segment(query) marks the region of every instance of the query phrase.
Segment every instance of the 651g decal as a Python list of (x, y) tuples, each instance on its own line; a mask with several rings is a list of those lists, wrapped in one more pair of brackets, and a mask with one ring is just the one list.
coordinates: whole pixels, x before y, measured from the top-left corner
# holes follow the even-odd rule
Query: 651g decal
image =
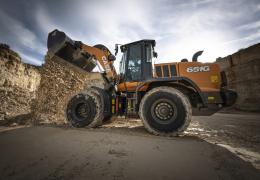
[(189, 73), (196, 72), (206, 72), (210, 71), (210, 67), (208, 66), (196, 66), (194, 67), (189, 67), (185, 70)]

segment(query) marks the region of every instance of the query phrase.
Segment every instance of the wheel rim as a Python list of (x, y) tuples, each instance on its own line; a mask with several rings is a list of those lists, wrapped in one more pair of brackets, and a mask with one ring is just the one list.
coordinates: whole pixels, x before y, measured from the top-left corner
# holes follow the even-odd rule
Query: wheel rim
[(75, 109), (75, 113), (79, 120), (82, 121), (88, 118), (90, 113), (90, 108), (89, 108), (87, 103), (79, 103), (76, 107)]
[(152, 104), (151, 111), (151, 113), (154, 120), (158, 123), (163, 124), (167, 124), (172, 122), (175, 121), (175, 120), (177, 116), (177, 108), (174, 102), (171, 101), (167, 99), (160, 99), (156, 101)]

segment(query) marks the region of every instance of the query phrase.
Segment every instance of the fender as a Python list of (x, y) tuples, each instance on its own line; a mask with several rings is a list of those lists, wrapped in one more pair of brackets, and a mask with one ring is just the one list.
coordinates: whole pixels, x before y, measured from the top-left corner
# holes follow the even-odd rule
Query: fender
[(181, 82), (185, 84), (186, 85), (190, 86), (195, 89), (196, 92), (198, 93), (204, 108), (208, 107), (205, 98), (202, 93), (201, 89), (190, 79), (185, 77), (179, 76), (178, 77), (162, 78), (154, 78), (147, 80), (143, 82), (139, 85), (137, 86), (136, 91), (137, 102), (141, 102), (140, 101), (139, 97), (140, 99), (139, 93), (140, 93), (139, 89), (144, 86), (144, 85), (148, 83), (161, 82)]

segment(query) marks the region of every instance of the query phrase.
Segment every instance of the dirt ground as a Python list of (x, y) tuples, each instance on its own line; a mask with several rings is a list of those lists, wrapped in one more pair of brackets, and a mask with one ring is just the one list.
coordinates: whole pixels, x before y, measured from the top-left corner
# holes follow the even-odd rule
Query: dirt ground
[[(232, 113), (224, 112), (226, 113), (217, 113), (212, 116), (194, 116), (190, 125), (188, 129), (185, 131), (184, 136), (188, 136), (191, 137), (195, 136), (208, 142), (214, 144), (224, 147), (244, 160), (253, 164), (255, 168), (260, 169), (260, 113), (249, 113), (238, 111), (232, 111)], [(137, 119), (133, 120), (117, 119), (112, 122), (102, 127), (112, 128), (114, 127), (121, 128), (142, 128), (142, 124), (141, 120)]]
[(252, 163), (256, 168), (260, 170), (260, 114), (255, 113), (244, 113), (238, 112), (233, 114), (218, 113), (211, 117), (194, 117), (191, 125), (185, 133), (192, 136), (193, 135), (205, 140), (211, 143), (216, 144), (222, 146), (226, 148), (230, 151), (234, 153), (244, 160)]
[[(246, 154), (259, 153), (259, 114), (215, 114), (214, 116), (208, 117), (194, 117), (191, 125), (183, 136), (170, 138), (154, 136), (147, 133), (139, 120), (118, 119), (97, 129), (83, 129), (46, 127), (42, 126), (38, 127), (0, 128), (0, 151), (1, 155), (0, 164), (0, 179), (111, 179), (260, 179), (260, 172), (256, 167), (257, 163), (249, 159), (242, 159)], [(243, 149), (244, 154), (238, 150)]]

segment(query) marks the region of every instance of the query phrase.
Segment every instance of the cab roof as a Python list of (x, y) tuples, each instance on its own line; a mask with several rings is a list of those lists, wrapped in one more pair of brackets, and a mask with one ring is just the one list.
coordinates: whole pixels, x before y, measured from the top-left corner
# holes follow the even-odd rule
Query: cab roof
[(151, 39), (141, 39), (143, 40), (136, 41), (122, 45), (121, 44), (120, 48), (122, 52), (127, 46), (141, 43), (146, 43), (151, 44), (154, 48), (156, 44), (156, 41)]

